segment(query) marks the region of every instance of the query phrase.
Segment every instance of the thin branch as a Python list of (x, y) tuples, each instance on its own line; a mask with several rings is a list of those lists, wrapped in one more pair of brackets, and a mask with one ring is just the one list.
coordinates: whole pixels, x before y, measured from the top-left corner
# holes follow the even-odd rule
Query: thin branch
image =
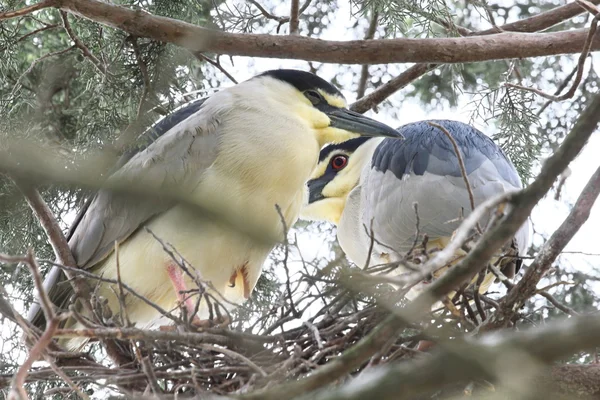
[[(570, 3), (533, 16), (528, 18), (503, 25), (498, 27), (504, 31), (519, 32), (535, 32), (544, 30), (561, 23), (578, 15), (584, 12), (582, 9), (575, 1)], [(485, 35), (492, 34), (498, 31), (494, 28), (486, 30), (472, 33), (472, 35)], [(590, 0), (590, 3), (596, 4), (600, 3), (600, 0)]]
[(16, 10), (0, 13), (0, 21), (13, 18), (27, 15), (39, 10), (46, 8), (53, 7), (58, 3), (54, 0), (45, 0), (35, 4)]
[(238, 82), (221, 64), (218, 60), (213, 60), (209, 57), (199, 52), (195, 52), (197, 53), (193, 53), (195, 57), (203, 61), (205, 61), (212, 65), (218, 69), (230, 80), (235, 84), (239, 83)]
[(289, 34), (292, 35), (298, 35), (299, 33), (299, 12), (300, 14), (299, 5), (299, 0), (291, 0), (290, 14), (289, 25)]
[(134, 51), (135, 58), (143, 78), (143, 86), (142, 95), (138, 104), (137, 114), (136, 121), (139, 121), (142, 115), (147, 109), (147, 98), (150, 88), (151, 83), (147, 67), (143, 59), (136, 37), (130, 37), (130, 42)]
[(104, 75), (106, 75), (106, 68), (98, 58), (93, 55), (93, 53), (89, 49), (79, 38), (74, 32), (68, 20), (68, 15), (65, 11), (61, 11), (60, 13), (63, 23), (64, 28), (68, 35), (74, 43), (76, 47), (80, 49), (84, 56), (89, 59), (98, 70), (100, 72)]

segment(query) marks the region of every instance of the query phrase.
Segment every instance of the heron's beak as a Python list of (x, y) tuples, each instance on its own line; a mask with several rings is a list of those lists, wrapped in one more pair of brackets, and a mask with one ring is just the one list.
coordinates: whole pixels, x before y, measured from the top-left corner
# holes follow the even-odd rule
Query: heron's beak
[(322, 110), (331, 120), (331, 127), (337, 128), (363, 136), (376, 137), (404, 138), (398, 131), (387, 125), (358, 113), (352, 111), (344, 108), (338, 108), (332, 107), (326, 110)]
[(308, 203), (309, 204), (316, 202), (325, 198), (322, 193), (323, 188), (331, 181), (328, 179), (324, 179), (324, 177), (320, 177), (308, 181), (307, 184), (309, 192), (309, 196)]

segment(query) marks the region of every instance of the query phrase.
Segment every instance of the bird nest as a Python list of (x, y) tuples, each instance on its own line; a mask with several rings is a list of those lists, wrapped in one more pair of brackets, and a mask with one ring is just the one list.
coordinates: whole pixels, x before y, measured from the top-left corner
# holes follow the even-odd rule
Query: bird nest
[[(304, 263), (303, 271), (291, 277), (287, 265), (288, 249), (278, 249), (280, 261), (276, 261), (270, 270), (285, 270), (287, 279), (270, 294), (263, 286), (268, 279), (260, 283), (251, 301), (226, 318), (217, 312), (219, 308), (216, 304), (213, 325), (199, 329), (184, 321), (171, 329), (140, 329), (131, 327), (118, 315), (112, 315), (104, 308), (102, 299), (92, 299), (100, 323), (84, 329), (56, 329), (53, 333), (54, 338), (79, 337), (91, 338), (94, 342), (86, 348), (87, 352), (74, 354), (64, 351), (54, 344), (48, 345), (45, 358), (49, 365), (34, 368), (28, 372), (27, 383), (46, 394), (76, 392), (81, 396), (87, 391), (117, 394), (136, 392), (158, 395), (192, 396), (208, 392), (217, 395), (237, 393), (266, 393), (277, 384), (298, 379), (316, 371), (328, 373), (322, 366), (335, 363), (342, 354), (360, 351), (367, 337), (384, 320), (408, 304), (403, 296), (407, 289), (394, 289), (412, 280), (413, 284), (427, 278), (420, 269), (436, 256), (440, 249), (427, 249), (424, 244), (415, 246), (402, 262), (368, 269), (348, 265), (344, 257), (340, 257), (323, 267), (317, 263)], [(336, 375), (335, 382), (352, 377), (370, 366), (419, 355), (418, 343), (428, 337), (422, 330), (423, 324), (445, 325), (448, 338), (472, 329), (480, 323), (495, 301), (477, 292), (478, 279), (472, 284), (464, 285), (425, 318), (417, 319), (406, 325), (399, 335), (391, 335), (357, 367)], [(391, 278), (389, 272), (400, 265), (415, 269), (410, 275)], [(10, 382), (5, 377), (3, 386)]]

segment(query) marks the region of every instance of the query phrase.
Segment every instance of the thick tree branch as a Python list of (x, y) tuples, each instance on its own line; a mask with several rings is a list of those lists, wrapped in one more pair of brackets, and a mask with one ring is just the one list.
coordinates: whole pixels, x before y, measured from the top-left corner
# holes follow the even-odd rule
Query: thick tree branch
[[(257, 57), (299, 59), (332, 63), (361, 64), (369, 63), (373, 64), (407, 62), (459, 63), (511, 58), (523, 58), (572, 53), (577, 53), (584, 43), (588, 30), (578, 30), (538, 34), (505, 33), (493, 35), (457, 38), (407, 39), (388, 39), (373, 41), (326, 41), (303, 37), (227, 33), (200, 27), (180, 21), (158, 16), (95, 0), (62, 0), (59, 5), (61, 9), (109, 26), (123, 30), (133, 35), (176, 44), (195, 52), (210, 52), (222, 54)], [(592, 49), (600, 49), (600, 40), (595, 40)]]
[[(413, 399), (419, 395), (452, 384), (479, 379), (502, 383), (502, 368), (518, 365), (521, 376), (534, 378), (544, 371), (543, 366), (577, 351), (589, 349), (600, 345), (600, 317), (580, 317), (569, 320), (555, 322), (543, 328), (504, 336), (490, 335), (475, 342), (470, 342), (458, 340), (448, 343), (448, 347), (433, 354), (429, 357), (413, 362), (405, 362), (378, 368), (365, 373), (349, 384), (336, 389), (324, 391), (314, 398), (321, 400), (346, 399), (388, 399), (392, 400)], [(519, 388), (526, 393), (531, 389), (527, 384)]]

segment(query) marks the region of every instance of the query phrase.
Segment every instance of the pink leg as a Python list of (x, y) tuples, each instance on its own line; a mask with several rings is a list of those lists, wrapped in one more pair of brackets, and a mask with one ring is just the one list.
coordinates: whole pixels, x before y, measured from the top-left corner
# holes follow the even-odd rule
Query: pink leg
[(195, 310), (196, 305), (194, 300), (190, 296), (187, 288), (185, 284), (184, 279), (183, 272), (179, 266), (171, 264), (167, 266), (168, 275), (171, 280), (177, 296), (178, 302), (185, 305), (189, 316), (193, 315)]

